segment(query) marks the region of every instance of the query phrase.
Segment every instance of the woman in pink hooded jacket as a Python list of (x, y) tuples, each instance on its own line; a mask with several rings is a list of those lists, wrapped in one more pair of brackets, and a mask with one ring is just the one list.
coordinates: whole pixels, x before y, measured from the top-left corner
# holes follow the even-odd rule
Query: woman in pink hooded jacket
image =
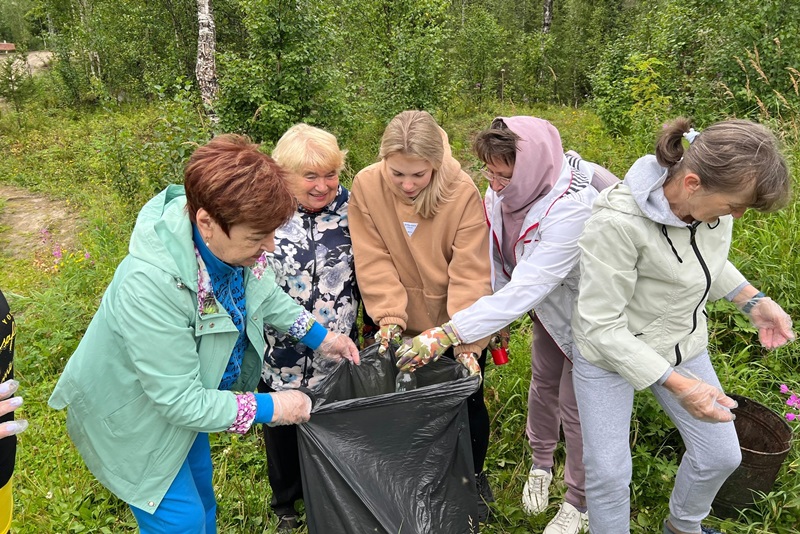
[(532, 376), (528, 401), (527, 433), (533, 452), (533, 464), (523, 490), (523, 506), (529, 514), (542, 513), (548, 506), (554, 452), (559, 439), (559, 429), (563, 427), (567, 451), (565, 474), (567, 492), (557, 514), (545, 529), (544, 534), (576, 534), (587, 528), (580, 422), (572, 384), (572, 335), (570, 323), (573, 303), (579, 280), (579, 249), (577, 243), (599, 190), (618, 180), (606, 170), (584, 161), (575, 155), (565, 155), (558, 130), (546, 120), (525, 116), (495, 119), (490, 129), (479, 132), (474, 145), (477, 155), (486, 165), (484, 174), (490, 183), (484, 202), (490, 230), (493, 294), (481, 298), (471, 306), (453, 315), (451, 322), (422, 334), (398, 351), (399, 366), (413, 367), (427, 363), (448, 347), (481, 338), (505, 327), (519, 317), (533, 310)]

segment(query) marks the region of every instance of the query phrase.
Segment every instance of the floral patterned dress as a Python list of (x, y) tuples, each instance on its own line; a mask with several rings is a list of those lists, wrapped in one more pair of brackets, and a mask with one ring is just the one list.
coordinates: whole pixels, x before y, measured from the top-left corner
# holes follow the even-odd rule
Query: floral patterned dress
[[(356, 340), (356, 320), (360, 299), (355, 281), (354, 262), (347, 216), (349, 191), (340, 185), (335, 199), (320, 212), (310, 212), (300, 206), (291, 220), (277, 230), (275, 236), (276, 247), (271, 261), (277, 284), (299, 304), (312, 313), (318, 322), (330, 331), (345, 334)], [(301, 343), (297, 344), (289, 337), (266, 326), (265, 333), (267, 347), (261, 378), (274, 390), (303, 386), (312, 387), (328, 374), (331, 363), (323, 358), (315, 359), (313, 351)]]

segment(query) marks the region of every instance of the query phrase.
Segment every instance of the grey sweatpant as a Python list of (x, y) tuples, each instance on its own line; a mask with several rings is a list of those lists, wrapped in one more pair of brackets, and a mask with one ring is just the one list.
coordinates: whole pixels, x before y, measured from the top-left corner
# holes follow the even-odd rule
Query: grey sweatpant
[[(616, 373), (602, 369), (588, 362), (579, 353), (573, 353), (573, 379), (580, 415), (584, 446), (584, 462), (586, 470), (586, 495), (589, 512), (590, 532), (594, 534), (628, 534), (630, 530), (630, 485), (632, 474), (632, 463), (630, 447), (630, 421), (632, 416), (634, 389), (626, 380)], [(670, 501), (670, 521), (674, 527), (685, 532), (700, 533), (700, 521), (708, 515), (712, 501), (722, 484), (741, 462), (741, 455), (737, 436), (733, 423), (704, 423), (690, 416), (663, 386), (654, 383), (649, 389), (678, 429), (686, 448), (677, 473)], [(707, 382), (721, 388), (707, 351), (680, 366)]]

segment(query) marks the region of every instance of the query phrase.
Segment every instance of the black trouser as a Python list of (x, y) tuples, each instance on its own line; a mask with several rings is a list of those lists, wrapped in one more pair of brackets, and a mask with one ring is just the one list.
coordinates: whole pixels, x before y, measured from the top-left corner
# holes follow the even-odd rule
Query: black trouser
[[(472, 451), (475, 474), (480, 474), (483, 470), (489, 444), (490, 430), (490, 420), (487, 408), (485, 404), (483, 390), (483, 379), (477, 391), (470, 396), (467, 400), (468, 416), (469, 420)], [(489, 351), (486, 348), (479, 356), (478, 361), (481, 371), (482, 380), (485, 372), (486, 359)], [(454, 353), (452, 347), (444, 353), (444, 357), (454, 359)]]
[[(271, 508), (276, 515), (296, 515), (295, 502), (303, 497), (296, 425), (270, 427), (266, 424), (262, 426), (267, 457), (269, 483), (272, 491)], [(258, 387), (259, 393), (274, 392), (262, 380)]]
[[(489, 444), (490, 430), (490, 420), (487, 408), (485, 404), (483, 393), (483, 380), (481, 384), (476, 392), (467, 399), (468, 413), (472, 446), (472, 451), (475, 474), (482, 473)], [(488, 350), (484, 350), (480, 355), (478, 361), (480, 366), (482, 378), (484, 374)]]

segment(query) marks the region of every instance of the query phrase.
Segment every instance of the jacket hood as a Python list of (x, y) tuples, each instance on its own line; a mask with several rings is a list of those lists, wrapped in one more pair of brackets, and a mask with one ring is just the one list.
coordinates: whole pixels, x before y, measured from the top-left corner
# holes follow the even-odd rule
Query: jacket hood
[(502, 200), (505, 213), (527, 210), (535, 201), (548, 193), (558, 179), (563, 165), (564, 155), (562, 144), (558, 130), (546, 120), (528, 116), (516, 116), (512, 117), (500, 117), (509, 129), (519, 137), (515, 160), (514, 171), (510, 182), (498, 195)]
[(192, 237), (192, 226), (186, 211), (186, 197), (183, 185), (171, 185), (146, 203), (138, 215), (129, 245), (129, 254), (133, 257), (153, 265), (173, 276), (178, 277), (192, 289), (197, 290), (197, 264)]
[(670, 207), (669, 202), (664, 194), (663, 186), (667, 178), (667, 169), (659, 165), (654, 155), (646, 155), (635, 162), (626, 175), (622, 183), (630, 189), (630, 196), (627, 200), (619, 195), (611, 195), (603, 194), (598, 200), (599, 204), (620, 211), (634, 215), (643, 216), (657, 223), (675, 227), (687, 227), (686, 223), (676, 216)]

